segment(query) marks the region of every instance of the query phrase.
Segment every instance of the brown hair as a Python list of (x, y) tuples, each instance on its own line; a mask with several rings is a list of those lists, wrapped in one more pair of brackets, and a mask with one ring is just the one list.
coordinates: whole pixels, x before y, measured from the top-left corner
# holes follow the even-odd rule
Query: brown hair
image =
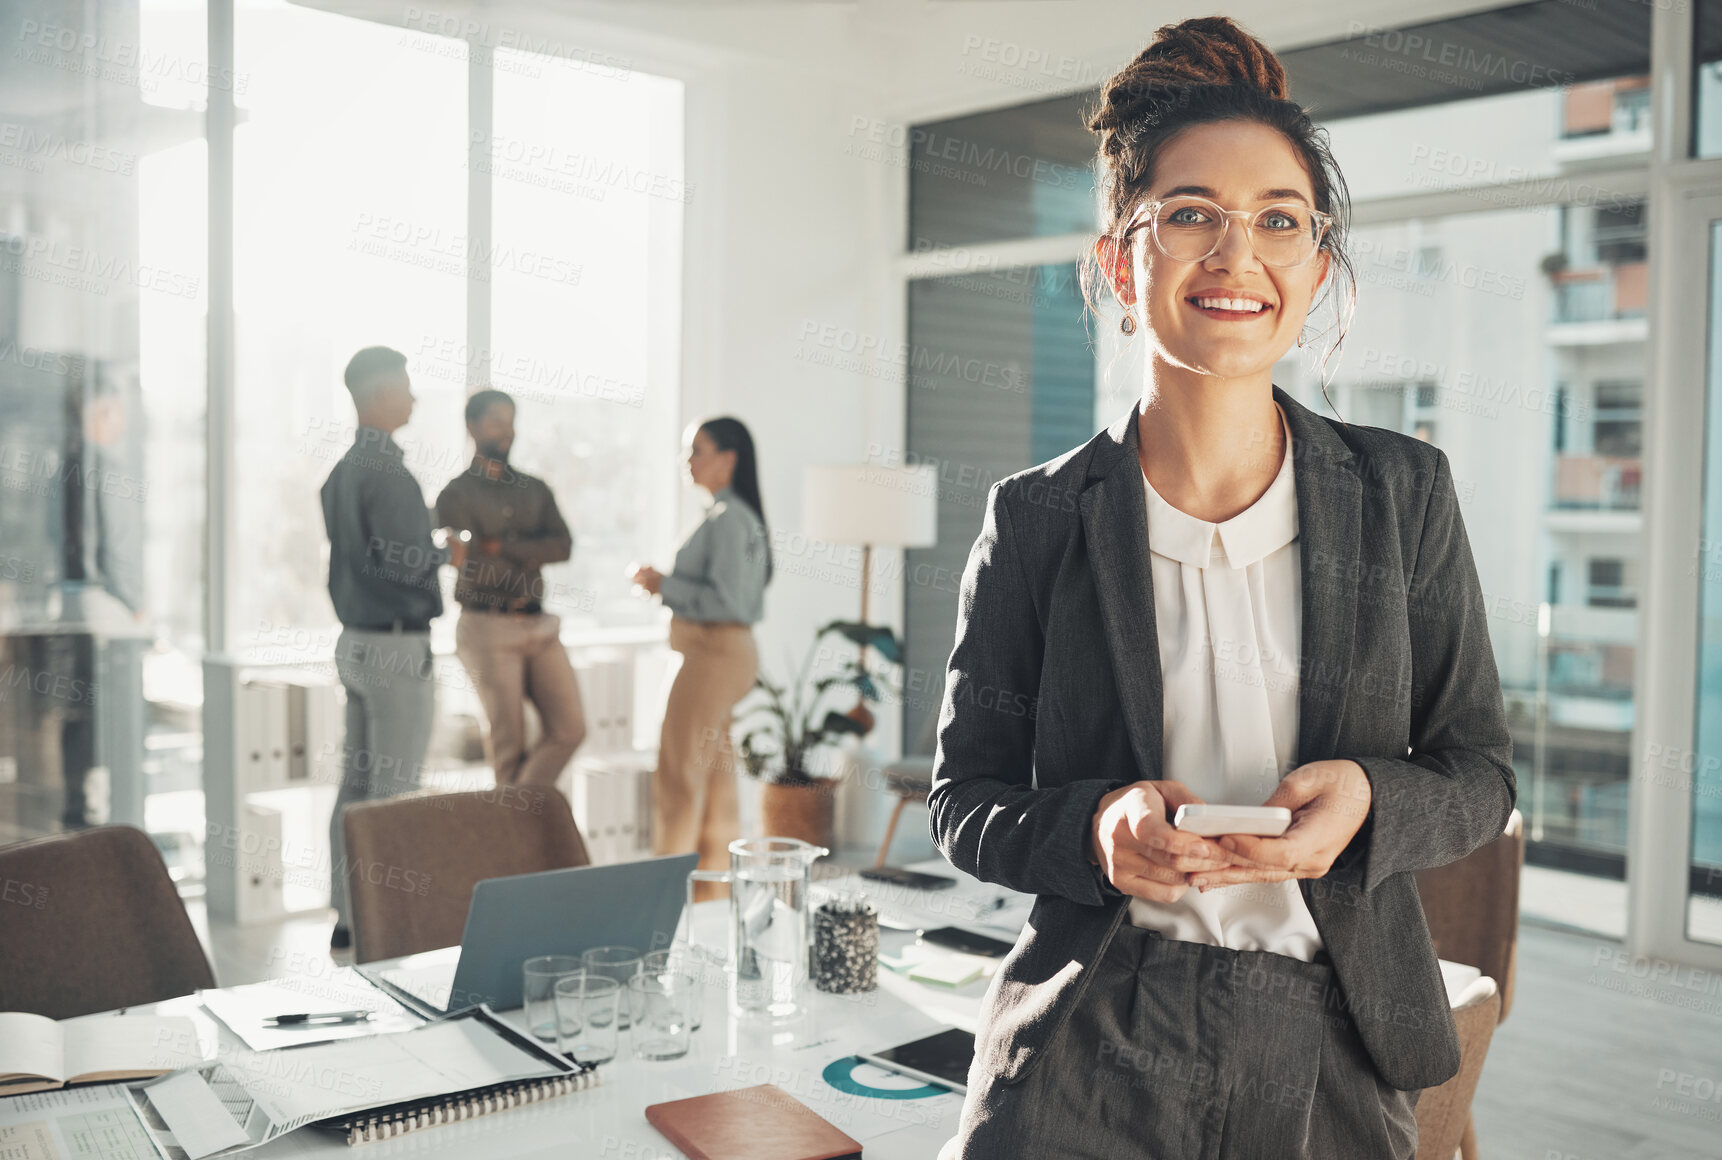
[[(1346, 250), (1350, 221), (1349, 193), (1329, 147), (1326, 130), (1316, 126), (1304, 108), (1289, 99), (1284, 67), (1270, 49), (1227, 16), (1193, 18), (1158, 28), (1151, 43), (1129, 64), (1105, 83), (1086, 125), (1100, 135), (1098, 177), (1107, 235), (1118, 239), (1152, 183), (1155, 159), (1171, 140), (1192, 126), (1226, 120), (1253, 120), (1280, 132), (1299, 154), (1312, 185), (1315, 208), (1334, 217), (1320, 247), (1332, 257), (1328, 290), (1343, 278), (1347, 285), (1346, 307), (1355, 309), (1356, 275)], [(1086, 303), (1097, 315), (1096, 291), (1104, 283), (1098, 262), (1091, 254), (1083, 264), (1082, 283)], [(1322, 361), (1324, 368), (1342, 343), (1347, 329), (1342, 319), (1337, 337)]]

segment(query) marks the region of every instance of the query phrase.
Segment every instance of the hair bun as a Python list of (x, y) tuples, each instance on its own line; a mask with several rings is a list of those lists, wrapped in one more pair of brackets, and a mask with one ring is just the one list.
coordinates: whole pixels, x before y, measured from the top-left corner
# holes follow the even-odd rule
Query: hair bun
[(1158, 65), (1157, 72), (1164, 70), (1167, 83), (1176, 79), (1186, 84), (1242, 85), (1255, 88), (1276, 99), (1287, 99), (1288, 88), (1284, 70), (1276, 56), (1264, 43), (1224, 15), (1191, 19), (1157, 28), (1154, 38), (1138, 57), (1138, 62)]
[(1206, 85), (1250, 87), (1275, 100), (1290, 99), (1284, 69), (1273, 51), (1226, 15), (1190, 19), (1159, 27), (1149, 45), (1102, 88), (1099, 107), (1088, 124), (1091, 129), (1103, 132), (1128, 124), (1144, 101), (1171, 90)]

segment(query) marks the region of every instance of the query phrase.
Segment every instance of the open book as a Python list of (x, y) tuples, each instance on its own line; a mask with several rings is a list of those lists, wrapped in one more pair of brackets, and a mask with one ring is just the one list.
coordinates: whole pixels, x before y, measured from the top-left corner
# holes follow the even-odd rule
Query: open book
[(202, 1057), (194, 1024), (187, 1017), (145, 1016), (100, 1016), (56, 1021), (34, 1013), (0, 1013), (0, 1097), (51, 1089), (71, 1084), (109, 1082), (151, 1077), (199, 1063)]

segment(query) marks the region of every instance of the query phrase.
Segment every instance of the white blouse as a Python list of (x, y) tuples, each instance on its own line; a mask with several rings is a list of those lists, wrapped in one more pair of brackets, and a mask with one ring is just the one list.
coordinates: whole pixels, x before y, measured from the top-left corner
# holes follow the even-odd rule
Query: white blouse
[[(1282, 465), (1270, 486), (1250, 507), (1218, 525), (1192, 517), (1167, 503), (1144, 477), (1155, 610), (1164, 695), (1163, 779), (1180, 781), (1207, 803), (1260, 806), (1291, 766), (1298, 733), (1298, 669), (1301, 623), (1301, 575), (1291, 435), (1287, 428)], [(1159, 931), (1165, 937), (1244, 950), (1269, 951), (1308, 961), (1323, 944), (1296, 880), (1188, 890), (1174, 904), (1132, 898), (1128, 916), (1134, 925)]]

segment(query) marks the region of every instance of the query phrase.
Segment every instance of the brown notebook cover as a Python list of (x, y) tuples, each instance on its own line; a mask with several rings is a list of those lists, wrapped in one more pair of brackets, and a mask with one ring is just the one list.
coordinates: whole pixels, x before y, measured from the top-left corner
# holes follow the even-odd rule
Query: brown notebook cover
[(694, 1160), (848, 1160), (862, 1157), (862, 1145), (777, 1086), (766, 1084), (646, 1106), (646, 1119), (679, 1149)]

